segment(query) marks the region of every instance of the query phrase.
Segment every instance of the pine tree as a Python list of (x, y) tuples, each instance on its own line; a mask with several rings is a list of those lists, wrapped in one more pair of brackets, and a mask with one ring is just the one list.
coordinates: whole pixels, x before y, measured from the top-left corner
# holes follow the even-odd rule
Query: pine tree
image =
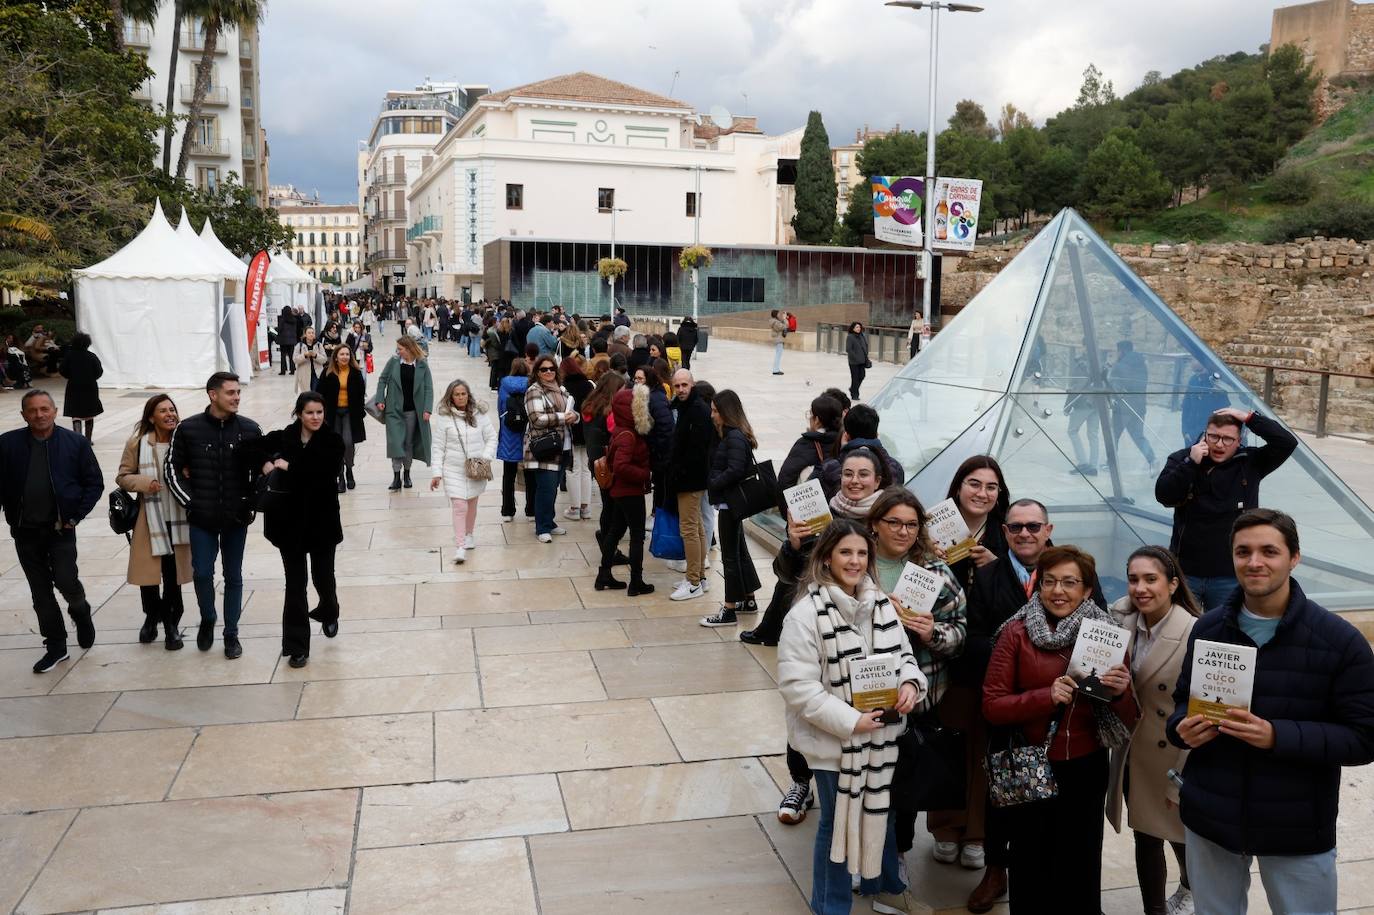
[(802, 139), (795, 186), (796, 213), (792, 221), (799, 242), (807, 244), (825, 244), (830, 242), (835, 228), (837, 199), (837, 190), (828, 137), (819, 111), (811, 111)]

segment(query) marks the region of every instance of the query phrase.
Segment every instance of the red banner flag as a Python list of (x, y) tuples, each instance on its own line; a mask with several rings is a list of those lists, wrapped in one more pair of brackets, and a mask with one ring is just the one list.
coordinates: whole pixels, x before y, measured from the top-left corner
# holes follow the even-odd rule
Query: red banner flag
[[(261, 250), (253, 258), (248, 268), (245, 289), (245, 305), (249, 353), (254, 352), (254, 344), (258, 321), (262, 309), (270, 258), (267, 250)], [(271, 358), (270, 351), (259, 351), (259, 365)]]

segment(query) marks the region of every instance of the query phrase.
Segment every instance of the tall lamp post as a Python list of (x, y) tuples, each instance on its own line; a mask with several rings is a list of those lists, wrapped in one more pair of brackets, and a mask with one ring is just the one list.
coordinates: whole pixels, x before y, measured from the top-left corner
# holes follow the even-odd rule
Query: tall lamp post
[(923, 275), (922, 313), (926, 325), (930, 327), (932, 298), (931, 282), (933, 273), (933, 243), (935, 160), (935, 137), (937, 93), (939, 18), (939, 10), (976, 13), (983, 11), (983, 7), (964, 3), (948, 2), (944, 0), (888, 0), (885, 6), (902, 7), (914, 10), (929, 9), (931, 24), (929, 53), (927, 156), (925, 183), (925, 201), (923, 221)]
[[(702, 192), (701, 185), (703, 172), (723, 171), (725, 169), (697, 164), (689, 166), (673, 166), (679, 169), (694, 172), (693, 245), (700, 245), (701, 241), (700, 229), (702, 201)], [(698, 268), (692, 268), (693, 302), (692, 319), (696, 320), (698, 316)]]
[[(610, 253), (610, 259), (615, 260), (616, 214), (620, 212), (631, 212), (630, 208), (626, 208), (610, 206), (611, 220)], [(611, 305), (613, 311), (615, 307), (615, 299), (614, 294), (615, 276), (610, 276), (609, 281), (612, 301)]]

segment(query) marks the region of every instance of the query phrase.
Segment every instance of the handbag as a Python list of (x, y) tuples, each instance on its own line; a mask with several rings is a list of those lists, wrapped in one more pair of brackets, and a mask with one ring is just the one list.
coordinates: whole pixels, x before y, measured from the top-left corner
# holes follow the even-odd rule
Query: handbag
[(375, 364), (373, 354), (369, 351), (365, 356), (365, 366), (367, 374), (371, 374), (375, 373)]
[(1058, 793), (1058, 786), (1047, 756), (1049, 747), (1056, 733), (1059, 720), (1057, 716), (1051, 723), (1046, 739), (1042, 744), (1028, 745), (1018, 728), (1009, 739), (1007, 749), (985, 754), (984, 764), (989, 784), (989, 797), (994, 807), (1003, 808), (1054, 798)]
[(286, 484), (285, 471), (275, 467), (270, 473), (259, 477), (254, 484), (253, 507), (256, 512), (267, 514), (287, 507), (286, 503), (289, 497), (289, 490)]
[(735, 517), (743, 519), (772, 508), (778, 507), (780, 495), (779, 487), (772, 461), (758, 462), (751, 453), (753, 464), (751, 474), (725, 490), (725, 501), (727, 507)]
[(685, 559), (685, 547), (681, 536), (678, 517), (663, 508), (655, 508), (650, 544), (650, 554), (659, 559), (680, 561)]
[(480, 481), (489, 481), (493, 479), (493, 474), (490, 460), (485, 458), (468, 456), (464, 434), (459, 426), (455, 417), (451, 417), (463, 451), (465, 460), (465, 473), (468, 479)]
[(966, 768), (966, 734), (961, 730), (942, 726), (933, 711), (910, 721), (907, 731), (898, 738), (900, 767), (909, 768), (914, 777), (904, 780), (906, 798), (903, 809), (914, 811), (958, 809), (964, 804), (967, 789)]
[[(554, 463), (559, 461), (563, 446), (564, 435), (562, 427), (557, 427), (536, 432), (531, 429), (528, 438), (528, 445), (531, 456), (537, 463)], [(554, 406), (566, 406), (560, 402)]]
[(613, 475), (612, 468), (609, 461), (608, 456), (604, 455), (593, 462), (593, 472), (597, 486), (603, 491), (607, 491), (611, 488), (613, 481)]
[(110, 494), (108, 498), (108, 516), (111, 529), (116, 534), (130, 535), (135, 526), (140, 510), (141, 502), (132, 495), (122, 489), (116, 488)]

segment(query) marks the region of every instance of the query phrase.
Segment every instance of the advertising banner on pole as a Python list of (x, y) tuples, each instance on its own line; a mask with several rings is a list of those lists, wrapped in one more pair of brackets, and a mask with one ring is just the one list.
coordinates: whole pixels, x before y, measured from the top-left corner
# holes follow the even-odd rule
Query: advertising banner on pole
[[(249, 349), (250, 353), (254, 352), (253, 345), (257, 332), (260, 314), (263, 307), (267, 273), (270, 265), (270, 256), (266, 250), (261, 250), (253, 258), (248, 268), (245, 287), (245, 307)], [(266, 358), (270, 360), (270, 355), (265, 349), (259, 353), (260, 359), (266, 354)], [(266, 346), (265, 335), (261, 343)]]
[(922, 217), (924, 206), (924, 179), (920, 177), (875, 176), (870, 178), (873, 200), (874, 234), (877, 240), (919, 248), (923, 243)]
[(974, 249), (978, 228), (978, 215), (981, 208), (981, 195), (982, 183), (981, 179), (937, 178), (935, 184), (932, 247), (940, 249), (970, 251)]

